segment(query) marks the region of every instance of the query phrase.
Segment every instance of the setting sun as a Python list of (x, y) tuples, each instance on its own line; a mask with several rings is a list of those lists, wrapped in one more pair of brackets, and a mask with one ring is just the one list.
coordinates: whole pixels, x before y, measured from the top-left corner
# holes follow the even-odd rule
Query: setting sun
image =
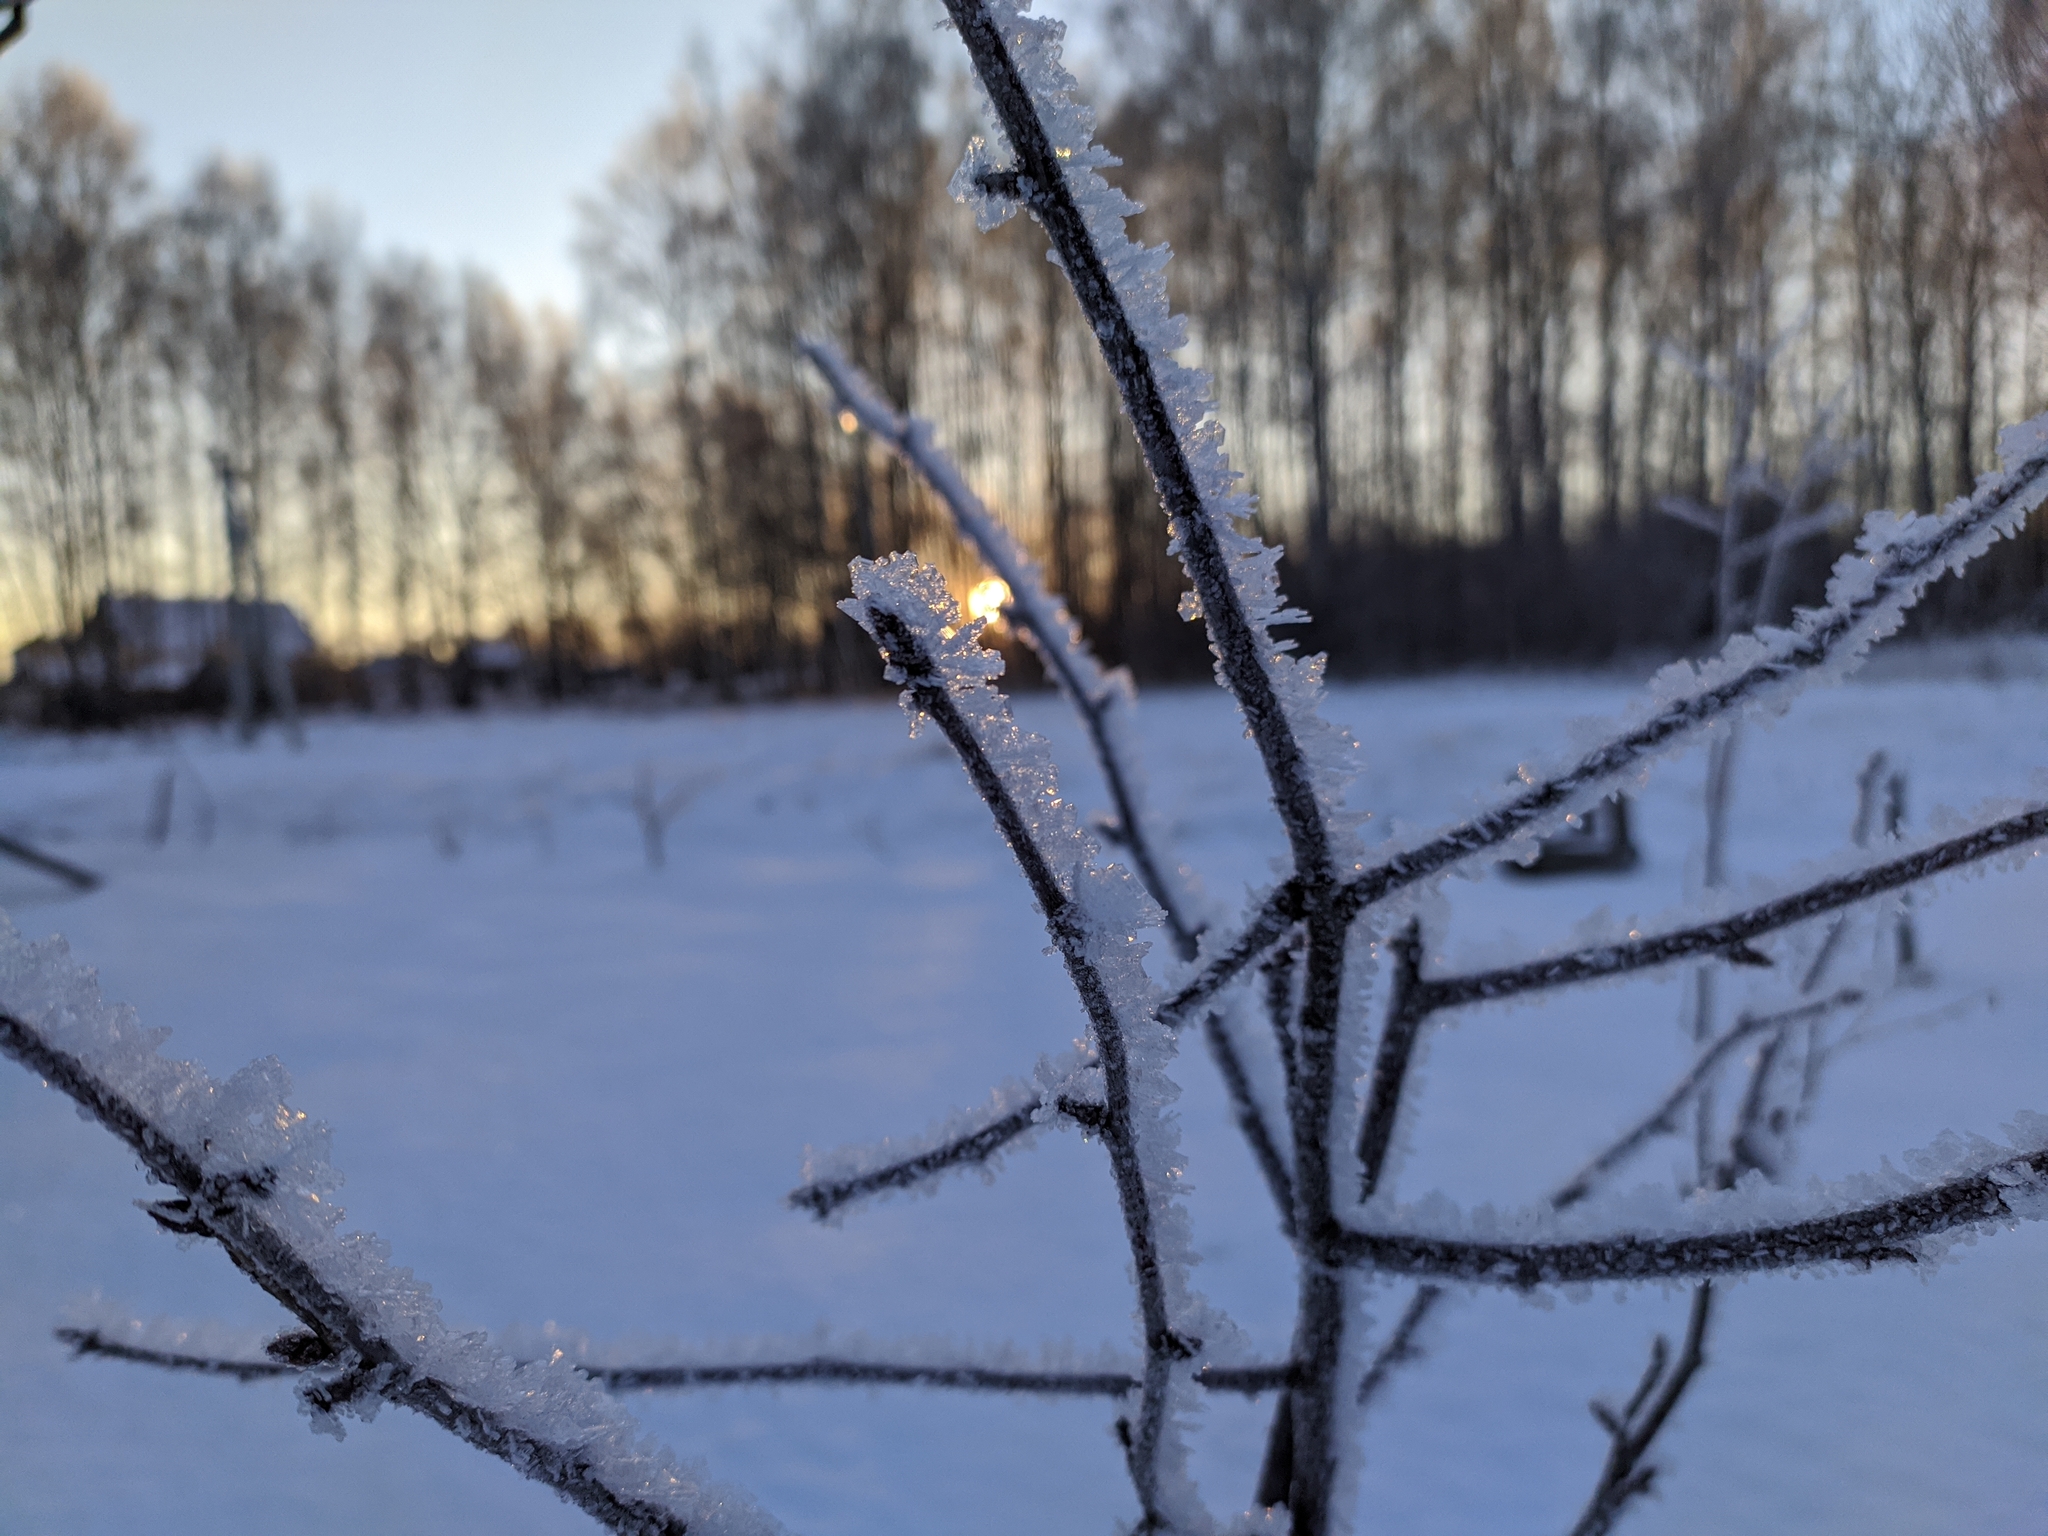
[(1001, 579), (990, 578), (975, 585), (969, 593), (966, 606), (969, 618), (975, 620), (1000, 620), (1002, 608), (1010, 599), (1010, 590)]

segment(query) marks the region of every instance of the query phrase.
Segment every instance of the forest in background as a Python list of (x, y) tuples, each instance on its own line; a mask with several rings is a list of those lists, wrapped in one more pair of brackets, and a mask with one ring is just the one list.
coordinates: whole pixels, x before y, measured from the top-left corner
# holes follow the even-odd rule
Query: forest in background
[[(841, 417), (794, 347), (801, 333), (832, 338), (894, 401), (928, 417), (986, 498), (1041, 559), (1107, 657), (1157, 677), (1205, 670), (1142, 461), (1067, 285), (1028, 220), (984, 237), (946, 188), (979, 111), (920, 5), (850, 0), (804, 9), (797, 62), (736, 85), (690, 67), (579, 207), (583, 313), (526, 312), (483, 270), (450, 273), (407, 251), (365, 252), (345, 210), (290, 207), (269, 166), (219, 157), (172, 191), (143, 174), (137, 128), (87, 75), (55, 70), (17, 88), (0, 115), (0, 584), (18, 636), (74, 632), (104, 592), (221, 595), (230, 583), (215, 454), (238, 476), (262, 580), (344, 661), (397, 650), (445, 659), (469, 638), (515, 634), (560, 687), (603, 665), (790, 692), (871, 683), (872, 652), (836, 611), (848, 558), (913, 547), (968, 580), (977, 570), (919, 484)], [(1122, 84), (1102, 124), (1146, 239), (1174, 246), (1174, 294), (1270, 536), (1288, 543), (1287, 588), (1321, 615), (1304, 638), (1346, 672), (1681, 650), (1715, 631), (1714, 540), (1656, 507), (1666, 497), (1758, 503), (1823, 438), (1856, 445), (1840, 473), (1799, 493), (1861, 510), (1937, 506), (1992, 466), (1997, 425), (2042, 410), (2048, 243), (2048, 4), (1968, 0), (1883, 19), (1869, 6), (1741, 0), (1131, 0), (1106, 20)], [(2048, 531), (2038, 522), (1925, 604), (1927, 626), (2047, 625)], [(1785, 599), (1814, 601), (1831, 551), (1815, 543)]]

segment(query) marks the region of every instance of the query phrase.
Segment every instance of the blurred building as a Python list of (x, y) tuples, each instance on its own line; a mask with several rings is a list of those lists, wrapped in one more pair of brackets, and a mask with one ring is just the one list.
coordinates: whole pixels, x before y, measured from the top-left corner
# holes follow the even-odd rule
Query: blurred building
[(8, 688), (13, 718), (52, 724), (109, 724), (135, 715), (219, 709), (227, 699), (227, 681), (237, 643), (262, 652), (276, 665), (289, 667), (317, 649), (311, 630), (294, 610), (280, 602), (232, 604), (225, 600), (104, 594), (80, 632), (34, 640), (14, 651), (14, 677)]

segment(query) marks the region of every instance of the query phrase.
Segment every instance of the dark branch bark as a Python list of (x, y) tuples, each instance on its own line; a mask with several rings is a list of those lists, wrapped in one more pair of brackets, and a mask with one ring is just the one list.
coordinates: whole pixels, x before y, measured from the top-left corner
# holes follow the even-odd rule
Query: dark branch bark
[[(80, 891), (92, 891), (103, 883), (101, 875), (42, 851), (18, 839), (0, 833), (0, 854), (59, 878)], [(4, 47), (4, 40), (0, 40), (0, 47)]]
[(1418, 1334), (1444, 1293), (1442, 1286), (1426, 1283), (1417, 1288), (1393, 1331), (1378, 1351), (1361, 1380), (1357, 1400), (1361, 1407), (1376, 1397), (1398, 1365), (1422, 1358), (1423, 1351), (1416, 1341)]
[(1122, 1372), (1047, 1372), (996, 1370), (979, 1366), (866, 1361), (822, 1356), (790, 1361), (732, 1364), (622, 1365), (604, 1366), (578, 1362), (578, 1369), (612, 1390), (671, 1389), (708, 1386), (808, 1383), (863, 1385), (907, 1385), (962, 1390), (1059, 1396), (1124, 1396), (1141, 1388), (1139, 1379)]
[[(953, 1140), (885, 1166), (857, 1175), (805, 1184), (784, 1197), (792, 1208), (808, 1210), (821, 1222), (849, 1203), (886, 1191), (912, 1188), (949, 1170), (980, 1164), (1040, 1124), (1036, 1117), (1042, 1105), (1035, 1103), (1023, 1106)], [(1102, 1128), (1103, 1106), (1063, 1096), (1054, 1103), (1058, 1113), (1095, 1132)]]
[(1377, 1188), (1391, 1143), (1407, 1076), (1422, 1027), (1433, 1010), (1420, 975), (1421, 936), (1419, 922), (1412, 921), (1389, 945), (1393, 969), (1390, 1004), (1368, 1085), (1358, 1145), (1361, 1168), (1360, 1204), (1369, 1201)]
[(298, 1374), (305, 1367), (278, 1359), (243, 1359), (215, 1357), (174, 1350), (164, 1350), (132, 1345), (108, 1337), (98, 1330), (61, 1327), (53, 1330), (55, 1338), (71, 1347), (75, 1357), (98, 1356), (154, 1366), (163, 1369), (234, 1378), (242, 1383)]
[(1655, 1340), (1651, 1362), (1633, 1398), (1619, 1416), (1596, 1401), (1593, 1412), (1610, 1434), (1611, 1444), (1598, 1485), (1570, 1536), (1605, 1536), (1630, 1502), (1651, 1490), (1657, 1468), (1644, 1458), (1705, 1359), (1704, 1346), (1712, 1309), (1712, 1282), (1703, 1282), (1694, 1289), (1685, 1341), (1677, 1361), (1666, 1370), (1667, 1345), (1661, 1335)]
[(373, 1390), (386, 1400), (421, 1413), (476, 1447), (502, 1458), (612, 1529), (630, 1536), (683, 1536), (688, 1524), (673, 1512), (609, 1487), (581, 1448), (542, 1440), (463, 1396), (456, 1388), (416, 1369), (351, 1298), (332, 1288), (263, 1213), (275, 1176), (260, 1173), (229, 1179), (205, 1173), (200, 1157), (155, 1126), (141, 1108), (102, 1081), (83, 1061), (48, 1043), (32, 1025), (0, 1012), (0, 1053), (13, 1058), (69, 1097), (132, 1148), (150, 1175), (180, 1193), (151, 1211), (180, 1231), (218, 1241), (236, 1267), (303, 1321), (337, 1356), (345, 1350), (362, 1363), (343, 1389)]
[(2032, 1185), (2048, 1175), (2048, 1150), (2023, 1154), (1903, 1196), (1797, 1222), (1742, 1230), (1661, 1237), (1630, 1232), (1576, 1241), (1524, 1243), (1468, 1240), (1392, 1232), (1340, 1229), (1327, 1242), (1328, 1260), (1392, 1273), (1526, 1289), (1540, 1285), (1673, 1279), (1765, 1272), (1822, 1263), (1868, 1264), (1919, 1261), (1918, 1241), (1963, 1227), (2010, 1224), (2034, 1213), (2010, 1208), (2003, 1191)]
[[(574, 1368), (608, 1390), (627, 1391), (766, 1384), (899, 1385), (1025, 1395), (1122, 1397), (1141, 1390), (1140, 1378), (1118, 1371), (1082, 1372), (1010, 1370), (965, 1363), (890, 1361), (814, 1356), (782, 1361), (601, 1364), (577, 1360)], [(291, 1334), (267, 1347), (268, 1359), (224, 1357), (126, 1344), (95, 1329), (57, 1328), (53, 1333), (79, 1356), (94, 1355), (176, 1371), (230, 1377), (244, 1382), (299, 1374), (320, 1360), (289, 1357), (289, 1349), (279, 1349), (307, 1336)], [(1242, 1366), (1208, 1366), (1195, 1373), (1193, 1380), (1208, 1390), (1250, 1396), (1285, 1389), (1295, 1373), (1291, 1364), (1280, 1362)]]
[(1524, 992), (1607, 978), (1686, 959), (1719, 954), (1755, 963), (1755, 952), (1745, 949), (1753, 940), (1821, 914), (1924, 881), (1941, 873), (1990, 858), (2048, 836), (2048, 807), (2040, 807), (1890, 861), (1835, 878), (1711, 922), (1488, 972), (1423, 981), (1419, 989), (1431, 1008), (1440, 1009), (1505, 998)]
[(1269, 894), (1239, 937), (1160, 1007), (1160, 1018), (1177, 1029), (1188, 1011), (1213, 996), (1275, 945), (1306, 914), (1301, 882), (1289, 879)]

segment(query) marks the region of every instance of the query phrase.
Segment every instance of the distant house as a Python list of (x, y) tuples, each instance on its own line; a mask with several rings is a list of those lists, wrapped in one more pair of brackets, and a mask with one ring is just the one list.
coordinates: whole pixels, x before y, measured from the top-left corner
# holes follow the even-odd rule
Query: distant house
[[(230, 604), (222, 599), (166, 599), (150, 596), (105, 594), (79, 633), (61, 638), (40, 638), (14, 651), (15, 689), (29, 691), (45, 701), (38, 713), (93, 719), (123, 713), (113, 702), (124, 698), (139, 704), (178, 707), (179, 702), (197, 705), (207, 677), (223, 675), (232, 651)], [(243, 613), (244, 635), (260, 634), (273, 664), (290, 665), (316, 648), (306, 623), (285, 603), (243, 604)]]

